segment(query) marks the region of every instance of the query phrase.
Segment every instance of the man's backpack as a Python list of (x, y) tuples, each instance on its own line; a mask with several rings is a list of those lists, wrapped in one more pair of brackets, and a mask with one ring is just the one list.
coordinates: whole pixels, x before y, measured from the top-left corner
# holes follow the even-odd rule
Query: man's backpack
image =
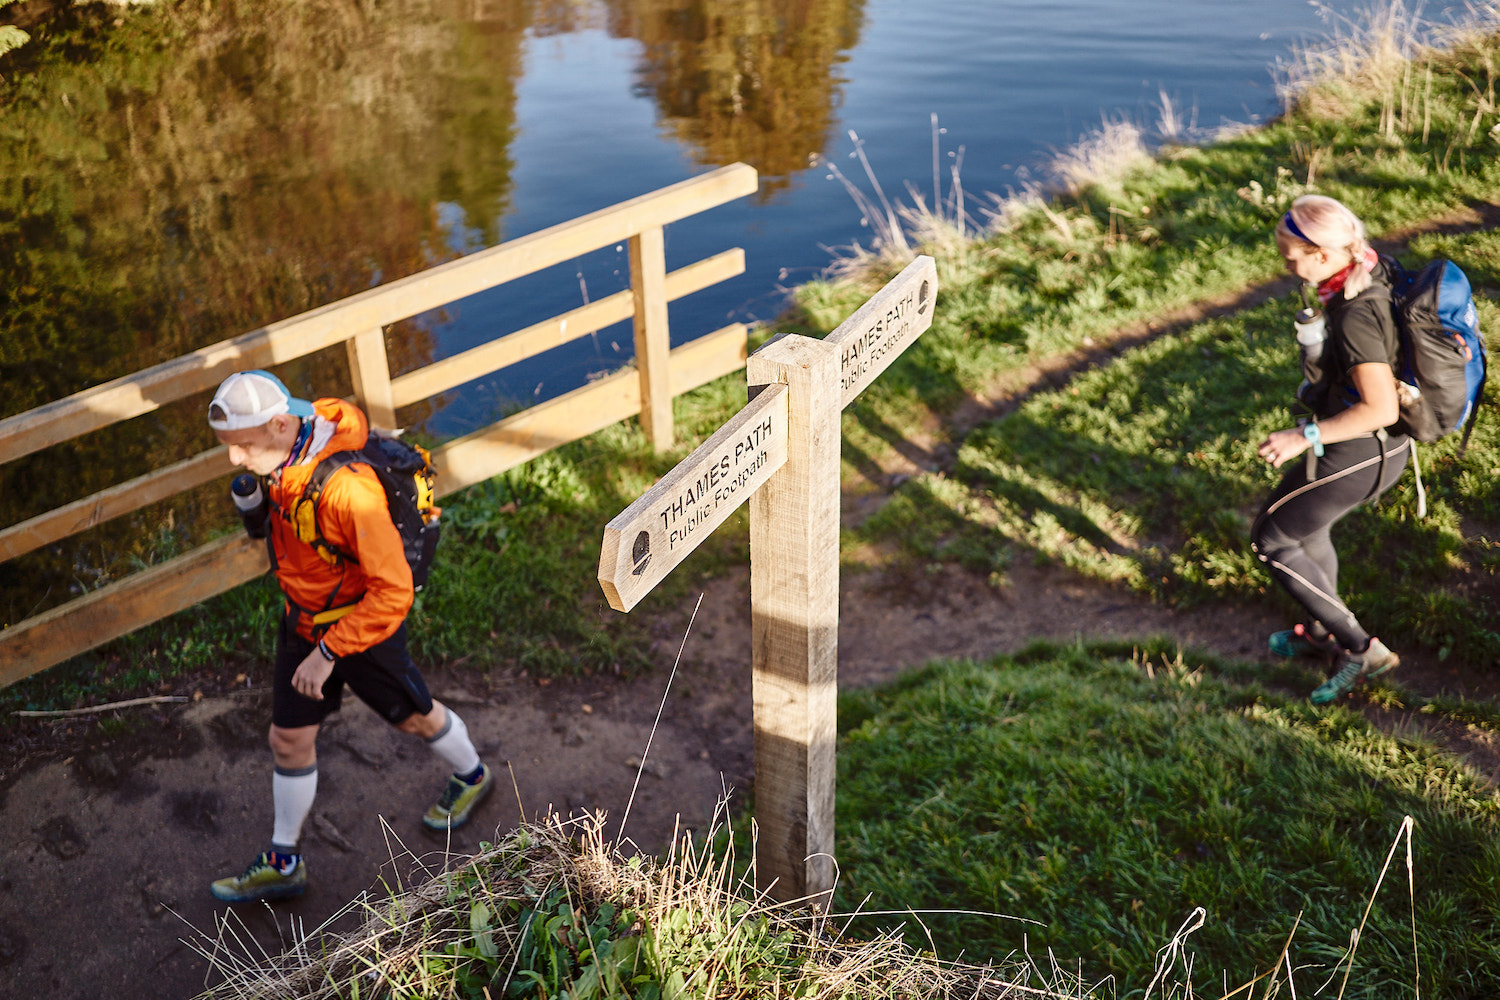
[(375, 472), (384, 489), (392, 520), (401, 536), (407, 561), (411, 568), (415, 590), (420, 591), (426, 584), (439, 536), (439, 509), (434, 504), (433, 490), (436, 474), (426, 449), (371, 430), (365, 445), (360, 449), (337, 452), (324, 458), (315, 466), (307, 486), (291, 513), (292, 524), (299, 538), (313, 547), (323, 559), (335, 566), (351, 557), (327, 542), (317, 525), (317, 506), (328, 479), (338, 470), (355, 463), (367, 465)]
[(1462, 270), (1451, 261), (1437, 259), (1416, 271), (1407, 270), (1391, 258), (1385, 258), (1390, 269), (1392, 305), (1400, 336), (1400, 360), (1396, 376), (1408, 388), (1398, 387), (1402, 420), (1409, 435), (1419, 442), (1431, 442), (1462, 428), (1461, 454), (1466, 447), (1483, 394), (1487, 373), (1487, 358), (1468, 279)]

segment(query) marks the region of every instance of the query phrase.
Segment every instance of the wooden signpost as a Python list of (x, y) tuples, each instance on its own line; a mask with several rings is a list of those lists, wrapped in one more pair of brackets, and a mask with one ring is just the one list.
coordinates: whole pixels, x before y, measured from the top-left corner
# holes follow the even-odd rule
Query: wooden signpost
[(823, 340), (791, 335), (770, 342), (750, 357), (746, 371), (751, 403), (605, 527), (598, 579), (612, 608), (627, 612), (743, 502), (750, 500), (752, 643), (758, 881), (775, 899), (804, 900), (825, 907), (833, 889), (838, 611), (841, 411), (931, 325), (937, 288), (934, 259), (921, 255)]

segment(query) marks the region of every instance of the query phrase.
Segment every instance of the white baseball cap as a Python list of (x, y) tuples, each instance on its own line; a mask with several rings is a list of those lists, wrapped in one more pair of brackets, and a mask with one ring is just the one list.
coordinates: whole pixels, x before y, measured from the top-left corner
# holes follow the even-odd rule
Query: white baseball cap
[(275, 375), (263, 370), (251, 370), (234, 373), (222, 382), (209, 406), (208, 423), (215, 431), (232, 431), (262, 426), (274, 416), (285, 413), (302, 418), (314, 416), (314, 409), (310, 402), (292, 396), (287, 388)]

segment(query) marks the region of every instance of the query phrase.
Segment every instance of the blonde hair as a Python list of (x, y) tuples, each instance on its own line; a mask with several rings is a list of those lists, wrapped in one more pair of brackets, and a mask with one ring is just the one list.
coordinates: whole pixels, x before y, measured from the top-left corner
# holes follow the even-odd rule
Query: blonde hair
[[(1364, 225), (1356, 215), (1338, 200), (1322, 195), (1305, 195), (1296, 199), (1277, 225), (1275, 238), (1282, 251), (1298, 245), (1348, 254), (1351, 262), (1363, 261), (1370, 249)], [(1371, 285), (1371, 274), (1364, 267), (1354, 267), (1342, 290), (1346, 298), (1352, 298)]]

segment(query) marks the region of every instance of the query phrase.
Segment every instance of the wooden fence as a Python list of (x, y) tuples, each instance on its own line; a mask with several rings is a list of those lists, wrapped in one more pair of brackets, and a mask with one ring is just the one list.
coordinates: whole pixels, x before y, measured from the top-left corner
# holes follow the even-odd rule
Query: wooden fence
[[(745, 366), (747, 330), (735, 323), (671, 350), (667, 319), (669, 302), (744, 272), (744, 253), (738, 247), (666, 273), (663, 226), (756, 191), (758, 174), (748, 165), (735, 164), (389, 283), (0, 421), (0, 465), (209, 389), (236, 370), (270, 367), (344, 342), (356, 399), (377, 427), (394, 428), (396, 410), (625, 319), (633, 318), (636, 365), (434, 448), (440, 496), (499, 474), (545, 452), (637, 414), (656, 449), (672, 445), (672, 397)], [(237, 532), (0, 631), (0, 688), (254, 578), (269, 569), (264, 545)], [(385, 326), (612, 244), (629, 241), (631, 288), (392, 379), (385, 351)], [(230, 473), (226, 448), (218, 447), (0, 530), (0, 563)]]

